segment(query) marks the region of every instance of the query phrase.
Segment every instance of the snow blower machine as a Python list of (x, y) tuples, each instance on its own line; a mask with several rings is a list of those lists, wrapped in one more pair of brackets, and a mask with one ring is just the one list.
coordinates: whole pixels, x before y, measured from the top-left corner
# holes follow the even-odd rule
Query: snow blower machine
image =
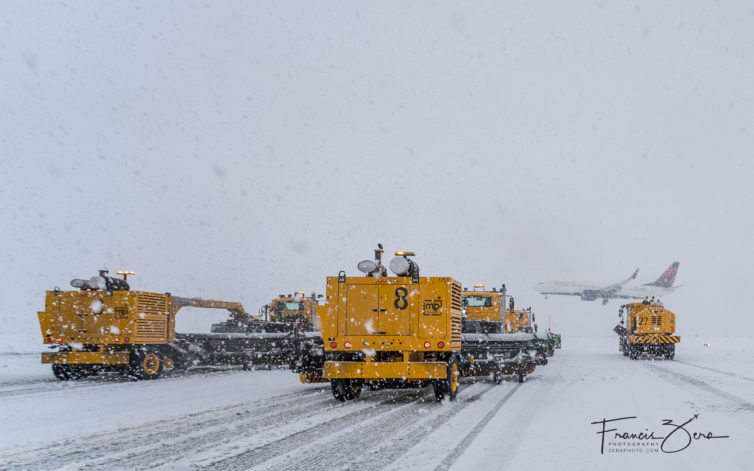
[(505, 375), (516, 375), (519, 382), (525, 381), (526, 375), (533, 373), (538, 365), (547, 364), (547, 347), (534, 334), (530, 322), (533, 318), (531, 311), (514, 309), (514, 299), (510, 298), (510, 309), (505, 310), (506, 292), (505, 284), (499, 289), (485, 290), (484, 285), (477, 284), (472, 291), (464, 290), (462, 297), (463, 312), (462, 357), (463, 375), (468, 376), (492, 376), (496, 383), (500, 383)]
[(388, 266), (395, 275), (389, 277), (381, 262), (382, 248), (380, 244), (376, 261), (366, 260), (358, 264), (358, 268), (365, 276), (347, 276), (343, 270), (335, 277), (327, 277), (326, 305), (321, 320), (324, 343), (323, 378), (330, 381), (333, 395), (339, 402), (357, 398), (365, 386), (371, 389), (421, 387), (432, 386), (437, 400), (447, 397), (452, 401), (456, 398), (461, 370), (461, 284), (449, 277), (419, 277), (419, 265), (410, 259), (412, 252), (396, 252)]
[[(63, 291), (57, 288), (46, 293), (45, 310), (38, 313), (43, 342), (53, 350), (42, 354), (41, 363), (52, 365), (53, 374), (60, 380), (80, 379), (105, 370), (117, 370), (137, 379), (153, 379), (159, 377), (165, 369), (185, 369), (196, 366), (240, 365), (246, 369), (257, 363), (287, 364), (294, 355), (298, 342), (293, 341), (304, 329), (300, 323), (266, 321), (261, 317), (249, 316), (240, 303), (173, 296), (169, 293), (156, 293), (131, 290), (126, 277), (134, 272), (121, 271), (122, 279), (109, 276), (105, 269), (89, 280), (75, 279), (70, 284), (79, 290)], [(213, 325), (211, 333), (175, 333), (176, 314), (184, 307), (223, 309), (230, 311), (230, 319), (223, 323)]]
[(620, 307), (619, 312), (620, 323), (613, 329), (619, 336), (619, 351), (631, 359), (637, 359), (641, 356), (659, 356), (672, 361), (675, 354), (675, 344), (679, 343), (681, 338), (675, 335), (675, 314), (664, 307), (660, 301), (653, 298), (650, 300), (646, 299), (642, 302), (626, 304)]

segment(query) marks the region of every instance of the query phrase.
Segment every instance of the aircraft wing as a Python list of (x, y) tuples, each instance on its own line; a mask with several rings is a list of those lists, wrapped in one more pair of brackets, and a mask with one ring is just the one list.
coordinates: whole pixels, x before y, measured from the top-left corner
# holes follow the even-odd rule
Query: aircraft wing
[(658, 298), (673, 293), (678, 288), (682, 286), (667, 287), (669, 288), (642, 285), (624, 289), (615, 295), (616, 298), (633, 299), (641, 299), (651, 297)]
[(631, 276), (626, 279), (604, 287), (594, 290), (584, 290), (583, 295), (584, 299), (592, 299), (601, 298), (605, 299), (613, 297), (619, 297), (615, 295), (622, 290), (623, 286), (637, 277), (639, 269), (638, 267)]

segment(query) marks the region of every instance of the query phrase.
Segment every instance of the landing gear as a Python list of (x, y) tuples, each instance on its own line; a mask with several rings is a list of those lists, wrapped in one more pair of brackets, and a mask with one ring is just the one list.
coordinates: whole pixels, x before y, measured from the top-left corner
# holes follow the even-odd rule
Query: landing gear
[(136, 349), (132, 352), (128, 369), (129, 375), (139, 379), (155, 379), (161, 375), (164, 365), (163, 360), (158, 350), (152, 347), (144, 346)]
[(518, 378), (518, 382), (521, 383), (525, 382), (526, 376), (527, 374), (526, 369), (523, 365), (518, 368), (517, 374)]
[(336, 399), (342, 402), (349, 400), (353, 400), (359, 397), (363, 386), (359, 380), (349, 379), (331, 379), (331, 387), (333, 395)]

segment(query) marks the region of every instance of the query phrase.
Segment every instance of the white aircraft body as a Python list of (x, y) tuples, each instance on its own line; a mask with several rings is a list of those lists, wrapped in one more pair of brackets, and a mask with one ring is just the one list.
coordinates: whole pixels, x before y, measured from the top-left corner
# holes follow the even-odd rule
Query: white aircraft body
[(676, 260), (656, 281), (638, 286), (624, 286), (635, 279), (638, 273), (638, 268), (629, 278), (610, 285), (561, 281), (543, 282), (536, 285), (535, 289), (545, 296), (552, 295), (565, 295), (580, 296), (582, 300), (591, 301), (601, 298), (603, 304), (607, 304), (609, 299), (615, 298), (630, 299), (642, 299), (648, 297), (653, 297), (657, 298), (671, 293), (680, 286), (673, 286), (679, 264)]

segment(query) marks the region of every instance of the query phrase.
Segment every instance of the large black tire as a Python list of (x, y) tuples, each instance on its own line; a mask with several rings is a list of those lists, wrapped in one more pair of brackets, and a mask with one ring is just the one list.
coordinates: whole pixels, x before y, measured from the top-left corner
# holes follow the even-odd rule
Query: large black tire
[(526, 379), (526, 369), (524, 366), (520, 366), (517, 373), (518, 377), (518, 382), (520, 383), (524, 383)]
[(359, 397), (362, 389), (362, 385), (358, 380), (348, 379), (331, 379), (331, 387), (333, 395), (336, 399), (342, 402), (349, 400), (353, 400)]
[(438, 380), (433, 380), (432, 383), (434, 390), (435, 396), (438, 401), (442, 401), (446, 397), (451, 401), (455, 401), (457, 396), (461, 371), (460, 365), (458, 361), (454, 356), (449, 361), (447, 367), (446, 379)]
[(672, 344), (667, 347), (665, 358), (668, 360), (672, 360), (674, 359), (675, 351), (675, 346), (676, 345)]
[(493, 374), (493, 380), (495, 384), (501, 384), (503, 380), (503, 376), (502, 372), (498, 369)]
[(634, 360), (638, 359), (638, 354), (637, 352), (631, 344), (629, 344), (627, 345), (628, 351), (628, 355), (629, 359)]
[(65, 381), (76, 379), (73, 374), (72, 368), (70, 365), (58, 364), (52, 364), (52, 371), (55, 377), (60, 380)]
[(71, 367), (72, 371), (73, 379), (82, 379), (91, 376), (96, 375), (97, 371), (93, 365), (77, 365)]
[(161, 375), (164, 365), (162, 356), (156, 348), (147, 346), (138, 347), (131, 353), (128, 371), (129, 375), (137, 379), (156, 379)]

